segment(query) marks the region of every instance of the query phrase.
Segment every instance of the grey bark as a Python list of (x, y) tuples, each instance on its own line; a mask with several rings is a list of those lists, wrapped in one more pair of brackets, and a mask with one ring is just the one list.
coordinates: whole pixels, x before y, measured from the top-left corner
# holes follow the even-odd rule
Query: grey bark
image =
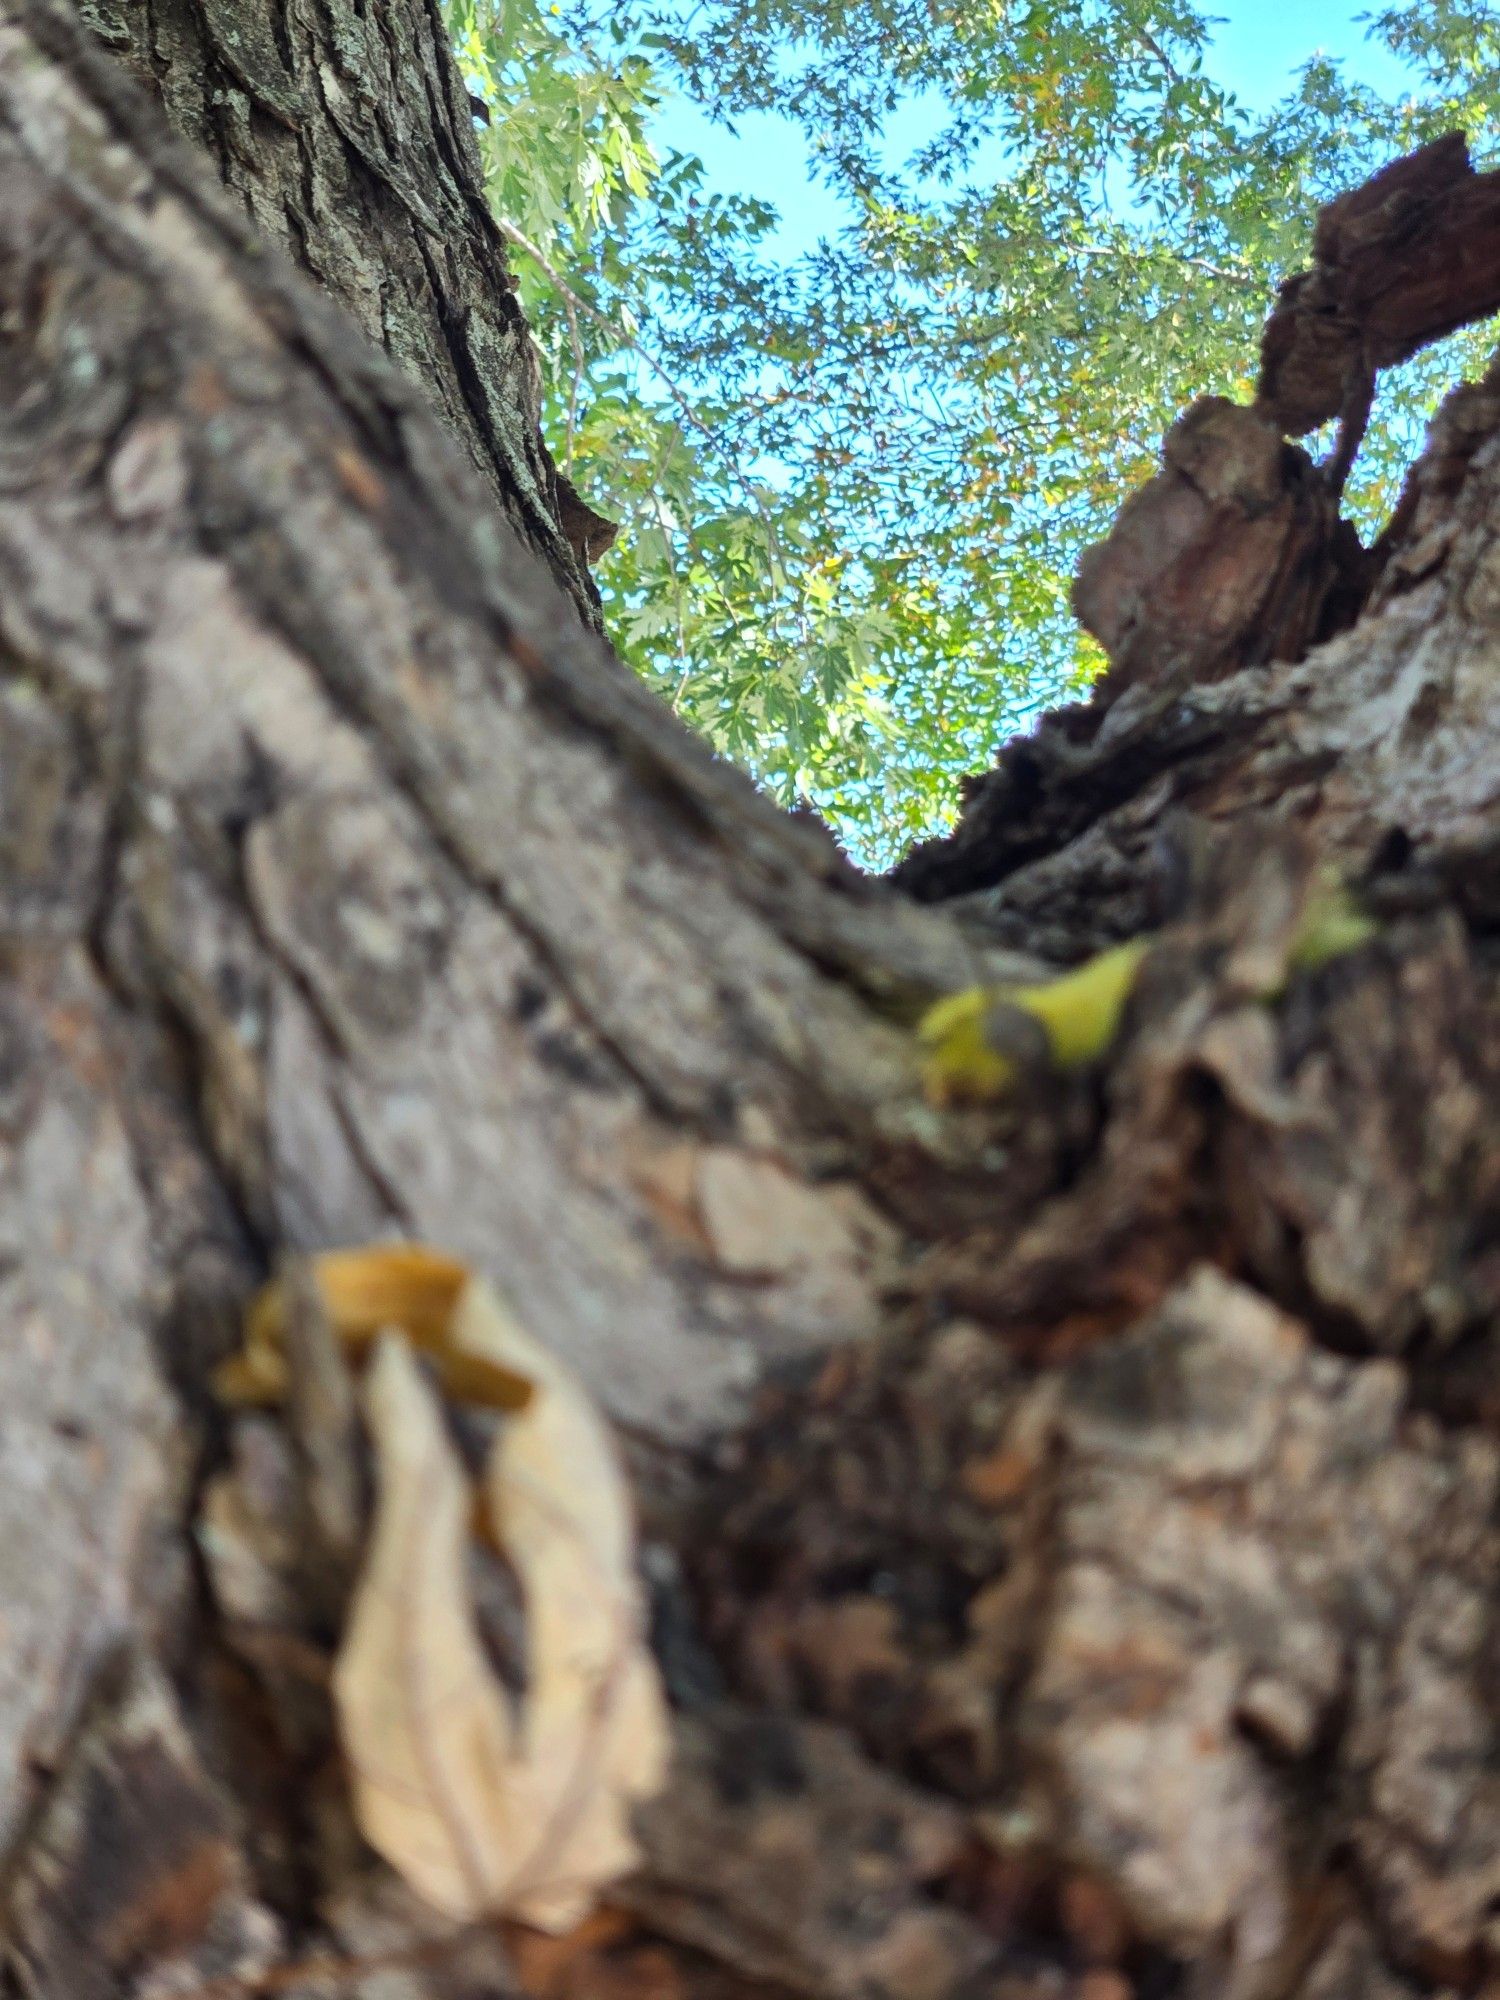
[[(283, 260), (59, 9), (12, 0), (0, 12), (0, 1297), (1, 1907), (10, 1981), (27, 1996), (283, 1990), (393, 1995), (1028, 1996), (1232, 1995), (1232, 2000), (1484, 1992), (1499, 1976), (1497, 1481), (1500, 655), (1500, 389), (1462, 391), (1439, 425), (1408, 530), (1354, 627), (1298, 659), (1140, 643), (1126, 678), (1001, 763), (977, 839), (913, 866), (919, 891), (969, 890), (940, 910), (858, 877), (804, 824), (781, 817), (620, 673), (416, 390)], [(308, 1469), (283, 1418), (223, 1419), (207, 1388), (252, 1289), (281, 1255), (396, 1233), (436, 1241), (494, 1276), (529, 1325), (579, 1366), (631, 1442), (679, 1747), (671, 1784), (643, 1818), (648, 1864), (565, 1954), (499, 1925), (445, 1941), (355, 1840), (326, 1723), (329, 1603), (301, 1574)], [(1034, 1075), (1011, 1104), (938, 1112), (922, 1098), (910, 1019), (923, 997), (1158, 930), (1117, 1046), (1084, 1076)], [(1310, 972), (1293, 963), (1303, 907), (1332, 860), (1380, 916), (1375, 940)], [(1144, 583), (1130, 632), (1176, 599)], [(252, 117), (246, 146), (288, 142)]]

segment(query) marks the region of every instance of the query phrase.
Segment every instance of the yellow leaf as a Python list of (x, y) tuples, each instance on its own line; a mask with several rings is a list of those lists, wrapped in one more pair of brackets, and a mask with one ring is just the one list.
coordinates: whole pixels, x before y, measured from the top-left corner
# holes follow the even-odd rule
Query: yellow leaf
[(1378, 923), (1337, 879), (1330, 879), (1312, 892), (1305, 907), (1299, 931), (1288, 960), (1290, 970), (1311, 972), (1370, 941), (1380, 932)]
[[(401, 1329), (415, 1347), (437, 1358), (445, 1391), (454, 1398), (502, 1409), (520, 1408), (531, 1394), (530, 1384), (455, 1337), (454, 1310), (470, 1276), (466, 1264), (416, 1243), (380, 1243), (362, 1248), (328, 1253), (314, 1259), (314, 1275), (333, 1330), (350, 1356), (363, 1356), (382, 1329)], [(247, 1314), (245, 1347), (218, 1370), (214, 1383), (221, 1398), (233, 1404), (271, 1404), (283, 1400), (288, 1386), (284, 1343), (286, 1308), (282, 1285), (274, 1280), (256, 1296)]]
[(1014, 1003), (1041, 1021), (1047, 1033), (1053, 1064), (1060, 1069), (1073, 1069), (1098, 1059), (1114, 1040), (1141, 963), (1149, 947), (1149, 939), (1137, 938), (1105, 951), (1056, 980), (1014, 992)]
[(930, 1007), (917, 1027), (918, 1038), (929, 1052), (924, 1059), (924, 1079), (928, 1095), (936, 1103), (997, 1098), (1007, 1093), (1017, 1080), (1017, 1064), (1011, 1055), (993, 1047), (985, 1029), (999, 989), (975, 987), (947, 997)]
[(1109, 949), (1055, 979), (1027, 986), (975, 987), (935, 1003), (919, 1023), (917, 1036), (927, 1050), (925, 1076), (929, 1094), (937, 1102), (1001, 1097), (1014, 1086), (1026, 1057), (1026, 1042), (1014, 1034), (1014, 1016), (1040, 1027), (1043, 1057), (1057, 1070), (1072, 1070), (1102, 1057), (1114, 1038), (1150, 940), (1140, 937)]
[[(921, 1019), (916, 1033), (925, 1050), (924, 1080), (934, 1103), (994, 1100), (1012, 1090), (1026, 1064), (1042, 1058), (1053, 1068), (1065, 1072), (1098, 1060), (1112, 1043), (1151, 940), (1141, 936), (1109, 949), (1055, 979), (1026, 986), (974, 987), (937, 1001)], [(1315, 970), (1378, 936), (1379, 924), (1333, 876), (1312, 891), (1286, 961), (1287, 972)], [(1025, 1032), (1032, 1022), (1042, 1031), (1033, 1046)], [(1265, 996), (1275, 1000), (1284, 989), (1284, 980)]]

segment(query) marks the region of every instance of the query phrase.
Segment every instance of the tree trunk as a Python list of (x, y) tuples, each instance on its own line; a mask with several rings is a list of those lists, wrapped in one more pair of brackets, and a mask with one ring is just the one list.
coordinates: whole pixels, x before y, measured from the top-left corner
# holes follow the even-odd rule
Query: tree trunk
[[(1500, 1979), (1500, 1610), (1497, 1606), (1500, 926), (1500, 383), (1450, 399), (1388, 545), (1366, 558), (1282, 424), (1303, 421), (1278, 332), (1256, 411), (1200, 405), (1079, 585), (1115, 665), (1099, 696), (1003, 752), (953, 839), (873, 883), (679, 730), (587, 629), (582, 573), (557, 533), (524, 349), (435, 18), (415, 4), (382, 9), (91, 8), (240, 198), (228, 202), (64, 9), (11, 0), (0, 11), (0, 1052), (0, 1380), (0, 1834), (9, 1979), (23, 1995), (631, 1996), (1319, 2000), (1494, 1991)], [(326, 1708), (336, 1617), (298, 1557), (298, 1442), (279, 1416), (224, 1416), (209, 1387), (254, 1288), (284, 1255), (394, 1235), (430, 1240), (494, 1277), (522, 1321), (581, 1371), (628, 1441), (676, 1739), (670, 1783), (640, 1816), (645, 1865), (565, 1940), (491, 1923), (448, 1937), (355, 1838)], [(924, 1097), (912, 1019), (932, 995), (1073, 961), (1142, 930), (1153, 940), (1108, 1056), (1062, 1076), (1035, 1062), (1006, 1101), (939, 1109)], [(1399, 291), (1388, 188), (1319, 237), (1314, 310), (1371, 254)], [(1329, 864), (1374, 917), (1338, 952), (1305, 948)], [(384, 360), (274, 247), (286, 244), (388, 348)], [(1450, 148), (1436, 211), (1473, 192)]]
[(375, 10), (344, 1), (294, 8), (244, 6), (240, 0), (171, 0), (143, 7), (128, 0), (85, 0), (81, 16), (160, 101), (176, 129), (208, 154), (263, 241), (289, 253), (430, 398), (449, 430), (491, 486), (512, 526), (594, 625), (599, 601), (589, 578), (583, 536), (592, 516), (551, 463), (538, 429), (540, 384), (529, 336), (508, 272), (504, 241), (486, 202), (470, 107), (434, 0), (396, 0)]

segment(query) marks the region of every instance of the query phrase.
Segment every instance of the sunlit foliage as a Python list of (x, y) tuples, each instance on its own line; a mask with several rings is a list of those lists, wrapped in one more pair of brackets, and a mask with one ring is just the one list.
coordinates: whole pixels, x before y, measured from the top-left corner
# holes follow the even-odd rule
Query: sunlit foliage
[[(1386, 100), (1314, 60), (1269, 114), (1252, 113), (1207, 74), (1211, 18), (1166, 0), (451, 0), (451, 19), (470, 87), (489, 111), (481, 133), (492, 195), (543, 355), (551, 445), (592, 502), (622, 524), (598, 575), (616, 644), (686, 717), (787, 801), (806, 799), (831, 819), (862, 858), (880, 863), (951, 815), (959, 775), (988, 763), (998, 740), (1098, 667), (1067, 606), (1073, 564), (1154, 460), (1162, 429), (1195, 392), (1249, 393), (1259, 328), (1280, 277), (1303, 261), (1315, 206), (1416, 142), (1462, 125), (1481, 159), (1500, 134), (1500, 15), (1484, 0), (1417, 0), (1371, 20), (1410, 78), (1409, 92)], [(848, 217), (841, 232), (790, 264), (773, 255), (774, 214), (762, 203), (708, 184), (699, 161), (652, 148), (652, 111), (673, 90), (728, 121), (756, 109), (784, 114)], [(1486, 348), (1473, 333), (1420, 360), (1387, 386), (1349, 498), (1365, 525), (1378, 522), (1438, 392)], [(901, 158), (886, 138), (894, 112), (917, 103), (930, 138)]]

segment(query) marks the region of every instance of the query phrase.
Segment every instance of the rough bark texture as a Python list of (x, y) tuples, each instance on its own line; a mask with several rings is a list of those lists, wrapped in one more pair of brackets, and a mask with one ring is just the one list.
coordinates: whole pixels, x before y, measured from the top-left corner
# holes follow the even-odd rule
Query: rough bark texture
[[(586, 631), (422, 401), (219, 194), (62, 10), (0, 7), (0, 568), (0, 1617), (0, 1929), (15, 1990), (48, 2000), (254, 1989), (428, 2000), (520, 1991), (548, 2000), (1385, 1999), (1492, 1991), (1500, 1977), (1500, 1396), (1500, 995), (1500, 384), (1458, 391), (1441, 418), (1390, 547), (1362, 568), (1315, 473), (1255, 413), (1199, 412), (1079, 586), (1119, 665), (1095, 702), (1052, 719), (978, 784), (958, 838), (912, 858), (901, 887), (867, 882), (678, 730)], [(393, 1233), (433, 1239), (485, 1269), (621, 1420), (637, 1467), (660, 1659), (677, 1707), (673, 1781), (642, 1818), (647, 1866), (568, 1940), (490, 1926), (446, 1939), (354, 1838), (326, 1700), (339, 1593), (312, 1587), (309, 1441), (295, 1416), (223, 1417), (206, 1388), (252, 1288), (281, 1254)], [(921, 998), (1151, 927), (1158, 935), (1108, 1060), (993, 1107), (938, 1113), (921, 1099), (909, 1019)], [(1302, 912), (1328, 862), (1360, 888), (1379, 935), (1319, 968), (1295, 963)], [(243, 144), (270, 189), (289, 129), (245, 81)], [(1196, 630), (1182, 580), (1215, 561), (1224, 584)], [(325, 81), (302, 115), (339, 124)]]
[(1454, 132), (1396, 163), (1329, 205), (1321, 214), (1313, 242), (1313, 268), (1286, 281), (1264, 333), (1257, 404), (1288, 432), (1300, 436), (1347, 410), (1367, 410), (1374, 369), (1400, 363), (1429, 342), (1500, 308), (1500, 173), (1474, 174), (1463, 136)]
[(599, 621), (583, 538), (593, 516), (553, 465), (541, 439), (539, 378), (529, 335), (508, 273), (506, 245), (487, 207), (471, 112), (435, 0), (384, 0), (377, 7), (346, 4), (243, 5), (235, 0), (85, 0), (79, 14), (160, 101), (176, 129), (204, 151), (263, 239), (291, 254), (422, 391), (491, 486), (511, 524), (594, 626)]

